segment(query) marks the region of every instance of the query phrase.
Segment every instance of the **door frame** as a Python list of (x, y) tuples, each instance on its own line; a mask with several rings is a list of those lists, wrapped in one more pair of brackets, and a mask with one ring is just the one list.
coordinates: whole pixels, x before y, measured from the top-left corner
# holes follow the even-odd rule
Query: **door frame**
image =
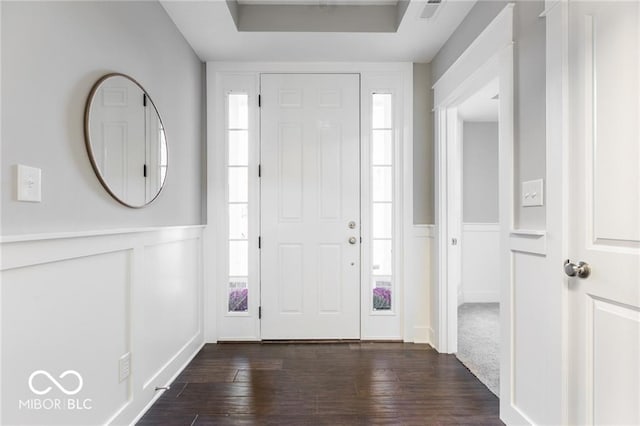
[(462, 264), (462, 254), (461, 245), (453, 242), (462, 238), (462, 122), (457, 110), (459, 104), (497, 78), (499, 87), (499, 177), (500, 274), (500, 417), (508, 424), (521, 424), (531, 423), (515, 404), (513, 367), (515, 363), (512, 303), (513, 292), (512, 283), (513, 263), (511, 258), (510, 237), (515, 228), (514, 211), (514, 68), (513, 27), (514, 4), (510, 3), (499, 13), (434, 85), (436, 175), (436, 214), (437, 236), (436, 284), (434, 288), (437, 301), (435, 346), (439, 352), (454, 354), (457, 350), (457, 313)]
[[(434, 101), (436, 136), (435, 144), (436, 154), (436, 213), (438, 258), (436, 264), (438, 312), (438, 326), (436, 330), (436, 347), (440, 352), (455, 353), (457, 349), (457, 329), (458, 285), (461, 274), (461, 245), (452, 243), (452, 239), (460, 240), (462, 231), (462, 195), (461, 191), (462, 171), (462, 121), (456, 109), (460, 104), (495, 79), (499, 81), (499, 218), (501, 233), (501, 246), (504, 232), (513, 229), (513, 189), (513, 64), (512, 21), (513, 5), (510, 4), (497, 16), (459, 59), (434, 85)], [(501, 284), (505, 277), (504, 269), (501, 264)], [(509, 293), (501, 295), (503, 300), (509, 301)]]
[[(413, 67), (411, 63), (256, 63), (210, 62), (206, 64), (207, 84), (207, 127), (206, 210), (207, 226), (205, 230), (205, 270), (205, 340), (214, 343), (220, 340), (260, 341), (261, 337), (257, 311), (241, 316), (227, 314), (224, 304), (226, 296), (222, 290), (222, 283), (227, 282), (226, 271), (228, 262), (226, 252), (226, 199), (224, 109), (224, 81), (229, 78), (243, 81), (247, 92), (255, 95), (256, 101), (259, 89), (260, 73), (297, 73), (360, 74), (361, 114), (361, 146), (365, 145), (368, 133), (366, 127), (367, 95), (376, 90), (388, 90), (397, 95), (395, 103), (397, 135), (395, 171), (396, 231), (394, 245), (395, 252), (394, 261), (398, 310), (391, 315), (385, 314), (372, 315), (363, 302), (361, 306), (361, 340), (375, 340), (379, 339), (413, 341), (422, 339), (414, 335), (419, 328), (415, 323), (415, 313), (429, 309), (429, 301), (412, 297), (420, 283), (413, 277), (411, 251), (404, 249), (406, 242), (413, 238), (413, 174), (412, 159), (413, 137)], [(368, 292), (362, 290), (369, 288), (369, 272), (363, 255), (361, 265), (361, 294), (364, 301)], [(229, 317), (235, 322), (244, 322), (242, 334), (229, 334)], [(362, 229), (363, 237), (368, 225), (363, 208)], [(259, 121), (259, 110), (250, 108), (250, 116)], [(364, 237), (361, 249), (363, 254), (370, 250)], [(363, 192), (360, 205), (366, 206), (370, 203)], [(371, 331), (382, 330), (379, 334)]]

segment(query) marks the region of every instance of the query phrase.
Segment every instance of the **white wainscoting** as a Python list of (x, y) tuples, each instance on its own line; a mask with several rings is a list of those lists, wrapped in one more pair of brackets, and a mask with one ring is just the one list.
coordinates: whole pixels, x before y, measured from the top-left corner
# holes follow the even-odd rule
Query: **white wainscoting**
[[(509, 415), (501, 419), (507, 424), (557, 424), (556, 419), (560, 418), (562, 385), (556, 360), (563, 355), (557, 335), (561, 334), (562, 325), (553, 313), (560, 312), (560, 307), (564, 303), (561, 297), (550, 301), (549, 295), (557, 292), (557, 282), (550, 278), (554, 259), (550, 259), (547, 253), (547, 232), (543, 230), (533, 230), (517, 229), (508, 234), (508, 253), (504, 259), (509, 262), (511, 275), (505, 283), (511, 291), (511, 298), (500, 309), (506, 309), (511, 313), (501, 319), (511, 321), (512, 348), (500, 348), (516, 360), (511, 367), (501, 365), (501, 400), (507, 401), (510, 407)], [(504, 386), (503, 383), (511, 383), (511, 387)], [(549, 386), (550, 382), (556, 386)]]
[[(513, 275), (511, 308), (513, 333), (513, 353), (517, 360), (513, 368), (511, 378), (513, 385), (510, 396), (513, 408), (518, 411), (523, 418), (528, 419), (530, 424), (554, 424), (538, 421), (547, 418), (546, 407), (552, 406), (554, 402), (548, 400), (548, 394), (553, 394), (556, 390), (547, 389), (549, 374), (546, 362), (539, 362), (540, 357), (544, 358), (553, 353), (545, 337), (553, 327), (560, 327), (560, 324), (553, 324), (553, 317), (544, 315), (547, 295), (545, 289), (551, 282), (545, 278), (546, 268), (546, 257), (535, 253), (511, 250), (511, 260)], [(529, 338), (517, 338), (517, 336), (526, 336)]]
[[(162, 392), (154, 389), (169, 384), (203, 345), (202, 226), (189, 226), (86, 233), (9, 237), (2, 238), (1, 293), (1, 326), (2, 424), (130, 424), (136, 421)], [(29, 386), (29, 376), (36, 370), (45, 370), (67, 390), (75, 388), (78, 383), (74, 377), (59, 377), (66, 370), (76, 370), (83, 378), (83, 386), (77, 394), (69, 396), (43, 374), (38, 375), (32, 383), (36, 390), (52, 389), (44, 395), (34, 394)], [(131, 375), (121, 381), (119, 375), (119, 359), (129, 351), (131, 355)], [(29, 409), (29, 400), (59, 400), (61, 409)], [(71, 409), (69, 405), (82, 405), (83, 410)]]
[(427, 344), (431, 344), (433, 335), (430, 312), (431, 308), (431, 289), (433, 277), (432, 269), (434, 248), (434, 225), (413, 225), (410, 245), (405, 252), (410, 263), (406, 278), (407, 303), (405, 305), (407, 309), (405, 315), (406, 332), (404, 340), (408, 342)]
[(469, 303), (488, 303), (500, 301), (500, 230), (499, 223), (464, 223), (462, 237), (462, 277), (458, 300), (458, 304)]

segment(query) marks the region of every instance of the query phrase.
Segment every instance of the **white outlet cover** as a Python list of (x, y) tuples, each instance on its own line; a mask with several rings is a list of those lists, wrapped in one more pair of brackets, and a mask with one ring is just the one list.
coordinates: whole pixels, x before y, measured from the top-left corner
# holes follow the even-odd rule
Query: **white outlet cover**
[(17, 201), (37, 202), (41, 202), (41, 169), (22, 165), (17, 165)]
[(527, 181), (522, 183), (521, 200), (521, 204), (523, 207), (542, 206), (544, 205), (544, 195), (543, 190), (544, 184), (543, 179), (539, 179), (535, 180)]

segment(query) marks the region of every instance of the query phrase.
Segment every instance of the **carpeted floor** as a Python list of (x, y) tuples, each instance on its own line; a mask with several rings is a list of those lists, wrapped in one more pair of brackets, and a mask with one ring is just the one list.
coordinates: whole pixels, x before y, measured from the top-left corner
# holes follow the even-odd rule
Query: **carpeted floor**
[(490, 391), (499, 397), (499, 303), (469, 303), (458, 306), (458, 350), (457, 357)]

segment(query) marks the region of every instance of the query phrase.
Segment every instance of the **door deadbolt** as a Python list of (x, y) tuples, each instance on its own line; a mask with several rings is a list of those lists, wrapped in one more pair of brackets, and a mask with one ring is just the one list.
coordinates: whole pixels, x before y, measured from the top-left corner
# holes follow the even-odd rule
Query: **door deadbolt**
[(354, 221), (350, 221), (348, 224), (348, 228), (351, 229), (355, 229), (356, 225), (356, 222)]

